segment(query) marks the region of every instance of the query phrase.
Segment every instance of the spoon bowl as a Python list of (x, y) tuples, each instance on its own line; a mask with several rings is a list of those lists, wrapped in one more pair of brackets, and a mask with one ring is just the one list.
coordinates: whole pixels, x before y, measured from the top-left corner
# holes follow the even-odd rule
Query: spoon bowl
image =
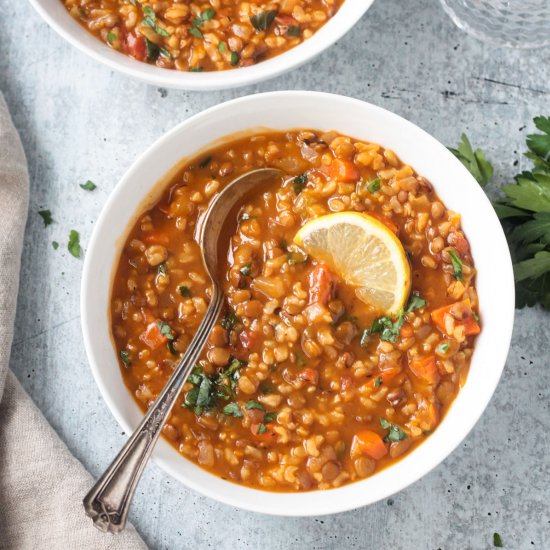
[(124, 531), (131, 502), (139, 480), (156, 442), (182, 388), (191, 372), (202, 349), (220, 313), (223, 301), (223, 292), (220, 286), (219, 246), (226, 243), (221, 237), (230, 214), (250, 191), (282, 175), (280, 170), (266, 168), (252, 171), (240, 176), (231, 182), (213, 201), (203, 217), (198, 239), (205, 266), (212, 282), (211, 299), (205, 315), (185, 353), (165, 386), (146, 414), (142, 421), (110, 465), (84, 498), (83, 503), (87, 515), (92, 518), (95, 526), (102, 531), (114, 533)]

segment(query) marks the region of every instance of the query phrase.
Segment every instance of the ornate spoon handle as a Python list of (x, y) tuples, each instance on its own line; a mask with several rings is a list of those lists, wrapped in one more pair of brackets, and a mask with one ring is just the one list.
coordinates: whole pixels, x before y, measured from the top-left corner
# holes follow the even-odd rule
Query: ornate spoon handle
[(222, 305), (223, 295), (214, 284), (212, 298), (204, 318), (190, 344), (185, 354), (164, 388), (148, 411), (143, 420), (111, 464), (84, 498), (83, 502), (86, 513), (91, 518), (98, 529), (105, 532), (118, 533), (124, 529), (133, 495), (145, 466), (170, 412), (182, 387), (193, 368), (197, 359), (218, 316)]

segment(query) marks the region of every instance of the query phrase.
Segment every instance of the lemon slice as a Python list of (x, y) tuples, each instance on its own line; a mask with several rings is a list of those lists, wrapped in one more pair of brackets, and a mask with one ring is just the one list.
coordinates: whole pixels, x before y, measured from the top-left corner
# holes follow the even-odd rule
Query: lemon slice
[(356, 287), (356, 295), (362, 301), (389, 314), (394, 313), (404, 306), (410, 290), (411, 279), (410, 266), (404, 248), (396, 235), (381, 222), (369, 215), (353, 212), (341, 212), (318, 217), (307, 222), (298, 232), (294, 238), (294, 242), (314, 258), (325, 263), (346, 283)]

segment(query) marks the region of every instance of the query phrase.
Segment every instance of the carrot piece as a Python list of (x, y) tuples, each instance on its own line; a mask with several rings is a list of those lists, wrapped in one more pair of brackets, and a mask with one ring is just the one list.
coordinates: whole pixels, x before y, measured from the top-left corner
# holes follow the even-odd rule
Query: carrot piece
[[(454, 321), (454, 326), (463, 326), (465, 336), (476, 335), (480, 333), (481, 329), (477, 321), (475, 320), (469, 299), (465, 299), (465, 300), (436, 309), (431, 312), (431, 318), (435, 325), (445, 334), (452, 337), (454, 335), (447, 332), (446, 325), (446, 320), (447, 316), (451, 316)], [(463, 309), (465, 313), (462, 319), (456, 319), (452, 316), (451, 311), (455, 306), (459, 309)]]
[(326, 306), (330, 300), (334, 298), (336, 290), (336, 286), (339, 280), (335, 275), (333, 275), (325, 264), (318, 264), (311, 273), (310, 277), (309, 302), (310, 304), (317, 303), (321, 303)]
[(354, 435), (351, 446), (351, 457), (354, 458), (362, 454), (366, 454), (376, 460), (378, 460), (387, 455), (388, 449), (382, 438), (376, 433), (370, 430), (366, 430)]
[(398, 227), (387, 217), (381, 214), (374, 212), (367, 212), (366, 214), (374, 218), (382, 223), (396, 235), (398, 231)]
[(401, 328), (400, 335), (405, 338), (409, 338), (413, 336), (414, 332), (412, 326), (408, 323), (404, 323), (402, 327)]
[(268, 444), (276, 442), (277, 433), (274, 431), (274, 427), (271, 423), (267, 424), (253, 423), (251, 425), (251, 431), (257, 441)]
[(335, 158), (330, 165), (330, 169), (329, 173), (330, 177), (338, 181), (347, 182), (355, 182), (359, 179), (360, 175), (359, 171), (352, 161), (336, 158)]
[(153, 321), (147, 325), (146, 329), (139, 337), (147, 346), (153, 350), (157, 349), (168, 342), (168, 338), (162, 334), (157, 321)]
[(312, 368), (305, 368), (299, 373), (298, 377), (309, 382), (310, 382), (315, 385), (318, 383), (319, 376), (319, 372), (316, 370)]
[(436, 362), (435, 356), (431, 355), (425, 357), (415, 358), (409, 361), (409, 367), (415, 376), (425, 381), (429, 384), (435, 384), (439, 381), (440, 377)]

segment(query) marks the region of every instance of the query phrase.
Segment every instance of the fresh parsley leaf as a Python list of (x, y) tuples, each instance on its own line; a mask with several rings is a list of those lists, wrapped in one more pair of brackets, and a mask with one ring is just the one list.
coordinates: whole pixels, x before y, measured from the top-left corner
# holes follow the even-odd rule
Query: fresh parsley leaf
[(221, 325), (227, 330), (231, 330), (234, 329), (237, 324), (238, 324), (239, 320), (235, 313), (231, 311), (230, 311), (223, 317), (221, 321)]
[(70, 231), (68, 245), (68, 250), (73, 257), (79, 258), (81, 254), (80, 237), (79, 232), (74, 229)]
[(449, 249), (448, 252), (452, 265), (453, 269), (453, 273), (456, 280), (461, 281), (463, 280), (463, 266), (462, 261), (460, 257), (456, 251)]
[(461, 140), (456, 148), (448, 148), (464, 165), (470, 172), (482, 187), (486, 186), (492, 178), (493, 174), (493, 166), (486, 158), (484, 153), (481, 149), (477, 149), (474, 153), (470, 142), (464, 132), (461, 136)]
[(264, 423), (269, 423), (277, 419), (278, 413), (274, 412), (268, 412), (270, 413), (266, 413), (264, 419)]
[(296, 195), (300, 194), (301, 192), (305, 187), (308, 181), (308, 177), (307, 173), (302, 173), (302, 174), (296, 177), (292, 180), (292, 183), (293, 189)]
[(208, 21), (209, 21), (215, 17), (216, 13), (213, 9), (209, 8), (208, 8), (201, 13), (201, 18), (203, 22)]
[(426, 306), (427, 303), (426, 300), (421, 297), (418, 292), (413, 292), (410, 297), (408, 304), (405, 310), (408, 313)]
[(260, 403), (257, 402), (253, 400), (249, 400), (245, 405), (245, 409), (250, 410), (252, 409), (256, 409), (261, 411), (265, 411), (265, 407)]
[(550, 213), (545, 212), (534, 213), (532, 219), (514, 228), (509, 237), (512, 242), (520, 244), (529, 244), (541, 240), (546, 244), (550, 244)]
[(527, 136), (527, 144), (529, 151), (526, 156), (531, 159), (537, 168), (541, 168), (550, 169), (550, 117), (539, 116), (533, 119), (536, 127), (543, 134), (531, 134)]
[(80, 187), (85, 190), (88, 191), (92, 191), (96, 189), (97, 187), (91, 180), (87, 180), (84, 184), (80, 184)]
[(130, 353), (126, 350), (121, 350), (120, 353), (120, 357), (124, 364), (126, 368), (130, 367), (131, 365), (129, 354)]
[(192, 296), (190, 289), (186, 286), (184, 285), (182, 285), (178, 287), (178, 290), (181, 296), (184, 297), (188, 298)]
[(267, 432), (268, 430), (266, 426), (262, 423), (258, 424), (257, 435), (260, 435)]
[(526, 279), (536, 279), (550, 272), (550, 251), (544, 250), (539, 252), (538, 252), (531, 258), (514, 264), (514, 274), (516, 282), (520, 282)]
[(169, 340), (173, 340), (174, 336), (171, 328), (169, 324), (163, 321), (158, 321), (157, 324), (161, 334), (167, 338)]
[(224, 406), (223, 410), (222, 411), (225, 415), (239, 418), (243, 417), (243, 415), (237, 403), (233, 402)]
[(54, 250), (57, 250), (59, 247), (59, 243), (56, 241), (52, 241), (52, 246)]
[(495, 532), (493, 535), (493, 546), (497, 548), (502, 548), (504, 547), (501, 535), (499, 533)]
[(266, 31), (271, 25), (276, 17), (278, 12), (274, 10), (267, 10), (254, 15), (250, 16), (250, 21), (254, 28), (259, 32)]
[(48, 209), (44, 209), (46, 210), (42, 210), (38, 211), (38, 214), (42, 217), (45, 228), (46, 227), (53, 223), (53, 218), (50, 210)]

